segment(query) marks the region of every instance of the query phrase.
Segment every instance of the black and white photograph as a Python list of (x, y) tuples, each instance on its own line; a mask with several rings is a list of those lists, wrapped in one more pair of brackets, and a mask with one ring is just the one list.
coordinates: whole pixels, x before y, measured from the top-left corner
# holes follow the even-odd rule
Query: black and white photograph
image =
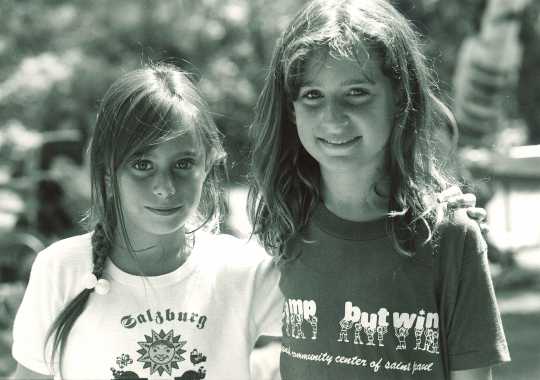
[(540, 380), (540, 0), (0, 0), (0, 380), (202, 380)]

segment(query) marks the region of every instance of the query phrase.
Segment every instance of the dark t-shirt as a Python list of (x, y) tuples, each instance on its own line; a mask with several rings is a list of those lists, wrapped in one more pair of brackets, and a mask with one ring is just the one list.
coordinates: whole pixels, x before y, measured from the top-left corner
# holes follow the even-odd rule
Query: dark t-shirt
[(483, 367), (510, 360), (488, 269), (486, 246), (476, 223), (460, 212), (455, 212), (454, 219), (441, 227), (436, 250), (431, 244), (418, 249), (414, 257), (407, 257), (396, 252), (387, 231), (387, 219), (370, 222), (351, 222), (338, 218), (322, 205), (316, 211), (303, 239), (291, 247), (299, 256), (283, 263), (280, 286), (285, 298), (283, 313), (283, 342), (281, 356), (281, 372), (283, 380), (316, 379), (405, 379), (415, 378), (444, 379), (449, 371)]

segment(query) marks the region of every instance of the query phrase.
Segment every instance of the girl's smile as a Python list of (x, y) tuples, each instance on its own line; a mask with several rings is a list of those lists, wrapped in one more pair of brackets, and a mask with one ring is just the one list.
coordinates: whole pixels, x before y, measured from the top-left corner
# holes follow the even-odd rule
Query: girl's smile
[(318, 139), (322, 144), (323, 145), (327, 147), (327, 149), (343, 149), (351, 147), (358, 143), (360, 143), (362, 137), (361, 136), (357, 136), (349, 139), (344, 139), (334, 138), (328, 139), (322, 138), (318, 138)]
[(145, 206), (146, 209), (155, 214), (165, 216), (173, 215), (174, 214), (182, 209), (182, 206), (176, 207), (166, 207), (152, 208), (154, 207)]

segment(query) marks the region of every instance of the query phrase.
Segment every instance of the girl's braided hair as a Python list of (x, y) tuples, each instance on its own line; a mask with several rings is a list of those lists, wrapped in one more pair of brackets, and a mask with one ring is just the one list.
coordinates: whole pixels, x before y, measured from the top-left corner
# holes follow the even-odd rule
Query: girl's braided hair
[(96, 277), (98, 279), (102, 278), (104, 270), (106, 259), (110, 253), (111, 247), (111, 241), (107, 237), (101, 223), (97, 223), (95, 227), (94, 232), (92, 236), (92, 251), (94, 270), (93, 268), (93, 273)]
[[(47, 335), (46, 341), (52, 340), (52, 354), (59, 352), (60, 357), (64, 356), (65, 342), (77, 318), (84, 310), (90, 295), (95, 290), (93, 289), (85, 289), (78, 294), (62, 311), (55, 320), (51, 326)], [(95, 228), (91, 241), (92, 245), (93, 273), (97, 279), (102, 278), (106, 259), (110, 253), (111, 248), (111, 244), (104, 231), (102, 224), (98, 223)], [(51, 359), (55, 356), (51, 355)]]

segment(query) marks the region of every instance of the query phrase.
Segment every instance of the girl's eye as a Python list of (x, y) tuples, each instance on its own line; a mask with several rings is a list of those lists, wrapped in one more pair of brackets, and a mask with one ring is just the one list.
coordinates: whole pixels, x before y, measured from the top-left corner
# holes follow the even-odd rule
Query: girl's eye
[(142, 171), (147, 171), (152, 169), (152, 165), (150, 161), (142, 159), (137, 159), (132, 163), (132, 167), (137, 170)]
[(345, 98), (347, 102), (353, 105), (358, 105), (363, 104), (368, 101), (371, 97), (371, 92), (363, 88), (350, 88), (346, 93)]
[(316, 90), (310, 90), (303, 92), (301, 95), (301, 97), (305, 99), (312, 100), (318, 99), (322, 97), (322, 93), (320, 91)]
[(348, 95), (351, 96), (356, 97), (361, 96), (365, 96), (369, 95), (369, 92), (364, 89), (360, 88), (353, 88), (348, 91)]
[(304, 96), (305, 97), (308, 99), (317, 99), (321, 97), (322, 97), (322, 95), (320, 91), (314, 90), (310, 90), (312, 91), (308, 91)]
[(195, 160), (193, 159), (182, 159), (176, 162), (176, 168), (180, 169), (185, 170), (191, 169), (195, 164)]

